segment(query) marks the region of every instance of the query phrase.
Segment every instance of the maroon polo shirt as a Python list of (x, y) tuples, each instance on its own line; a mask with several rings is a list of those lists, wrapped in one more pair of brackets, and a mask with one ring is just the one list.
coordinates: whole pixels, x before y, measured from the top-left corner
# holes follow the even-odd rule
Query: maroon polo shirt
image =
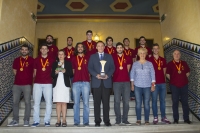
[[(163, 58), (159, 56), (160, 57), (156, 60), (153, 55), (152, 57), (151, 57), (148, 59), (153, 65), (155, 71), (156, 83), (157, 84), (167, 83), (165, 81), (165, 77), (163, 69), (167, 67), (166, 64), (166, 60)], [(159, 71), (158, 67), (159, 65), (161, 69)]]
[(74, 56), (74, 54), (75, 48), (73, 47), (70, 49), (67, 48), (69, 47), (65, 47), (64, 50), (66, 54), (65, 60), (66, 58), (66, 60), (71, 62)]
[(174, 64), (173, 60), (171, 61), (167, 64), (167, 67), (166, 74), (169, 74), (170, 76), (170, 84), (171, 84), (178, 87), (182, 87), (188, 84), (188, 79), (186, 75), (186, 73), (190, 72), (190, 69), (185, 61), (181, 61), (181, 74), (179, 74), (177, 69), (175, 65), (179, 66), (180, 62), (179, 60), (179, 63), (175, 62), (176, 63)]
[[(152, 50), (148, 47), (145, 46), (144, 48), (146, 48), (148, 53), (147, 54), (145, 59), (149, 59), (149, 55), (152, 55)], [(135, 51), (136, 56), (137, 55), (137, 59), (135, 60), (139, 60), (141, 58), (136, 54), (138, 54), (138, 49), (143, 47), (140, 46), (136, 48)]]
[(112, 55), (117, 53), (116, 48), (114, 47), (109, 48), (108, 46), (105, 46), (104, 52)]
[[(92, 54), (95, 54), (97, 52), (96, 47), (96, 42), (92, 40), (93, 41), (89, 42), (87, 40), (82, 42), (83, 44), (84, 46), (85, 44), (86, 50), (86, 54), (89, 58)], [(90, 48), (89, 49), (89, 47), (90, 47)]]
[(113, 54), (113, 58), (115, 66), (115, 71), (113, 75), (113, 82), (130, 82), (129, 71), (128, 73), (127, 65), (131, 65), (131, 62), (130, 57), (129, 57), (124, 54), (123, 53), (124, 57), (122, 64), (123, 69), (121, 71), (120, 68), (120, 64), (118, 60), (118, 57), (119, 57), (120, 61), (122, 60), (122, 57), (119, 56), (118, 55), (119, 54), (115, 54), (114, 56)]
[[(51, 72), (52, 66), (52, 65), (55, 60), (53, 59), (49, 56), (48, 56), (45, 58), (44, 58), (40, 56), (38, 56), (35, 60), (34, 65), (34, 69), (36, 69), (36, 74), (34, 83), (45, 84), (52, 84)], [(42, 68), (41, 58), (44, 65), (48, 58), (48, 61), (46, 67), (45, 66), (46, 70), (44, 71), (42, 70), (43, 66)]]
[[(21, 57), (16, 58), (13, 63), (13, 69), (17, 70), (15, 77), (15, 79), (14, 84), (17, 85), (32, 85), (33, 79), (33, 75), (34, 59), (32, 57), (28, 56), (27, 59), (25, 59), (20, 56)], [(21, 58), (22, 66), (21, 66), (20, 62), (20, 58)], [(23, 71), (20, 71), (20, 68), (23, 68)]]
[(90, 82), (89, 74), (88, 69), (88, 65), (89, 57), (87, 56), (81, 56), (83, 57), (78, 56), (79, 61), (80, 63), (83, 58), (82, 64), (80, 65), (81, 69), (82, 70), (78, 70), (79, 65), (78, 64), (77, 56), (74, 56), (72, 60), (72, 66), (74, 70), (73, 84), (75, 82), (84, 82), (82, 81), (86, 82)]
[(48, 46), (49, 52), (48, 51), (48, 56), (53, 58), (55, 61), (58, 56), (58, 50), (57, 46), (52, 44), (51, 46)]
[(136, 50), (129, 48), (130, 49), (125, 49), (124, 47), (124, 54), (129, 57), (131, 61), (131, 66), (133, 63), (133, 58), (135, 58), (135, 54), (136, 56), (135, 51)]

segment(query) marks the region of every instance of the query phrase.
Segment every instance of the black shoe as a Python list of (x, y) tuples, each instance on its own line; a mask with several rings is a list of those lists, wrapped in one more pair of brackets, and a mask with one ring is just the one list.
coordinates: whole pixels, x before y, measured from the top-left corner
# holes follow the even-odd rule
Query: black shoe
[(105, 123), (105, 126), (109, 126), (107, 127), (112, 126), (110, 122), (109, 123)]
[(176, 118), (173, 123), (176, 124), (180, 123), (179, 122)]
[(188, 119), (183, 121), (185, 122), (183, 123), (191, 124), (192, 122)]
[(96, 122), (95, 127), (100, 127), (100, 123), (97, 123)]

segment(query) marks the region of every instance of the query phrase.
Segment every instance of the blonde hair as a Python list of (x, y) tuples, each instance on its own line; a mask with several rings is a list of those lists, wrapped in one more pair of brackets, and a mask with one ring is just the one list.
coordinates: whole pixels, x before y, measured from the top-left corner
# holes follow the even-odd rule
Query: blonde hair
[(147, 55), (147, 49), (145, 48), (139, 48), (138, 51), (137, 55), (139, 56), (140, 53), (143, 52)]

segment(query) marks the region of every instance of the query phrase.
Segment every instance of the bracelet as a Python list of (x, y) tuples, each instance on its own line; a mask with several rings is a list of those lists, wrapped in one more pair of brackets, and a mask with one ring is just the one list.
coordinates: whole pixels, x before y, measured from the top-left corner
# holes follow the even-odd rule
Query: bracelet
[(152, 86), (156, 86), (155, 83), (152, 83)]

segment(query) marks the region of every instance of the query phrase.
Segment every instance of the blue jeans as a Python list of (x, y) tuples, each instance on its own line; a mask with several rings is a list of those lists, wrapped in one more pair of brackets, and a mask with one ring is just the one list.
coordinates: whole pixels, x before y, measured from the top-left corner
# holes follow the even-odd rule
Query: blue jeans
[(79, 125), (80, 123), (80, 96), (82, 93), (83, 103), (84, 108), (83, 111), (83, 124), (86, 125), (84, 124), (89, 124), (89, 99), (90, 87), (90, 83), (88, 82), (75, 82), (74, 84), (73, 82), (73, 87), (72, 91), (73, 89), (74, 103), (74, 124)]
[(50, 122), (52, 110), (52, 84), (39, 84), (35, 83), (33, 87), (33, 96), (34, 104), (33, 108), (34, 106), (33, 118), (34, 122), (36, 122), (40, 123), (40, 105), (42, 94), (43, 94), (45, 99), (46, 105), (46, 109), (45, 113), (44, 122)]
[(145, 121), (149, 121), (150, 105), (150, 103), (151, 87), (142, 88), (140, 87), (134, 86), (135, 95), (136, 109), (137, 120), (141, 120), (141, 115), (142, 103), (142, 101), (144, 105)]
[(166, 90), (166, 84), (164, 83), (162, 84), (156, 84), (156, 88), (154, 92), (152, 92), (152, 107), (153, 115), (154, 117), (158, 117), (157, 101), (158, 95), (159, 95), (160, 106), (161, 118), (164, 118), (166, 114), (165, 113), (165, 106)]

